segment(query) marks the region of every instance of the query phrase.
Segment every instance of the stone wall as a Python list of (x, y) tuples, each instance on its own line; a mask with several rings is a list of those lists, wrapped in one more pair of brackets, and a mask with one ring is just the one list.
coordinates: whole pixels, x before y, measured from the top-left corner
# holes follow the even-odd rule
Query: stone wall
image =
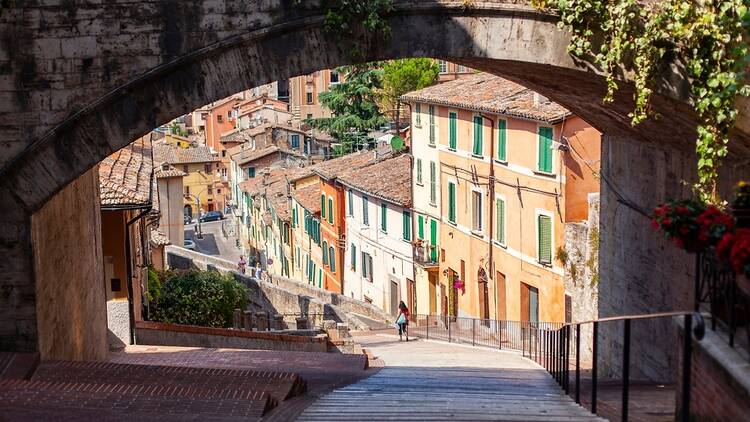
[[(573, 223), (565, 223), (565, 245), (563, 250), (566, 256), (564, 283), (565, 283), (565, 293), (570, 296), (572, 305), (571, 322), (586, 321), (596, 319), (599, 315), (598, 305), (599, 301), (599, 268), (598, 264), (599, 246), (599, 218), (600, 206), (598, 193), (589, 194), (588, 201), (588, 218), (584, 221)], [(581, 330), (581, 361), (587, 363), (591, 362), (593, 333), (591, 325), (582, 325)]]
[(110, 300), (106, 302), (107, 321), (109, 345), (110, 350), (114, 350), (124, 348), (126, 344), (131, 344), (130, 337), (130, 321), (129, 304), (127, 300)]
[(327, 335), (318, 335), (314, 337), (281, 334), (269, 332), (261, 332), (170, 324), (140, 321), (136, 323), (136, 343), (143, 345), (156, 345), (194, 347), (269, 350), (315, 352), (327, 352)]
[(34, 246), (34, 271), (36, 282), (36, 309), (40, 356), (42, 360), (97, 360), (106, 359), (108, 350), (103, 261), (102, 252), (98, 167), (95, 167), (58, 193), (36, 213), (32, 217), (32, 235)]

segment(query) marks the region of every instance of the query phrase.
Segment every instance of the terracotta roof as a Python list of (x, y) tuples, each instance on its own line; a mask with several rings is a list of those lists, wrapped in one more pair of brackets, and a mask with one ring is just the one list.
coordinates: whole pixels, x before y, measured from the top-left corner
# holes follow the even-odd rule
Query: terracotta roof
[(292, 194), (293, 198), (304, 208), (312, 214), (317, 215), (321, 213), (321, 189), (319, 183), (315, 183), (308, 186), (295, 190)]
[(380, 153), (373, 150), (363, 150), (319, 163), (309, 168), (324, 179), (335, 179), (341, 174), (350, 170), (361, 168), (384, 158)]
[(285, 221), (291, 221), (291, 213), (290, 202), (287, 196), (287, 185), (285, 179), (283, 179), (270, 185), (266, 191), (266, 196), (267, 200), (276, 213), (279, 218)]
[(227, 132), (223, 133), (220, 138), (220, 142), (224, 143), (231, 142), (241, 143), (251, 141), (253, 137), (264, 133), (271, 124), (262, 124), (253, 128), (243, 129), (237, 128)]
[[(183, 177), (188, 174), (184, 172), (167, 163), (155, 163), (156, 167), (155, 166), (154, 176), (157, 178), (162, 178)], [(164, 168), (166, 165), (166, 169)]]
[(400, 205), (407, 208), (411, 207), (411, 186), (411, 164), (409, 155), (402, 155), (386, 159), (370, 165), (349, 171), (340, 175), (338, 179), (342, 184), (346, 185), (375, 197)]
[(150, 239), (151, 243), (157, 246), (162, 246), (171, 244), (170, 243), (170, 242), (166, 235), (164, 235), (161, 231), (153, 229), (151, 229), (150, 232)]
[(551, 101), (531, 90), (508, 80), (486, 73), (479, 73), (411, 92), (400, 97), (403, 102), (421, 102), (452, 106), (460, 108), (487, 112), (539, 121), (547, 123), (555, 123), (570, 115), (570, 111), (558, 104)]
[(154, 159), (158, 166), (163, 163), (174, 164), (206, 163), (219, 161), (218, 155), (212, 153), (209, 147), (204, 146), (185, 148), (180, 148), (161, 142), (153, 144), (154, 152)]
[(256, 150), (251, 150), (247, 151), (245, 155), (240, 154), (236, 154), (233, 158), (239, 165), (244, 165), (251, 162), (267, 156), (274, 153), (281, 151), (279, 147), (275, 145), (271, 145), (262, 149)]
[(145, 206), (152, 205), (153, 175), (153, 167), (152, 146), (149, 135), (138, 139), (129, 145), (112, 154), (103, 160), (99, 166), (100, 190), (102, 209), (133, 206)]

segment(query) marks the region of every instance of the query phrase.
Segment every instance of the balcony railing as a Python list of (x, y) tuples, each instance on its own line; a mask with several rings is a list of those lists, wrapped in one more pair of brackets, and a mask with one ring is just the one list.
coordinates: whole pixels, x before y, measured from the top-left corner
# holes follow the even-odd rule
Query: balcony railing
[(414, 246), (415, 254), (415, 259), (418, 264), (426, 267), (437, 266), (438, 264), (438, 253), (437, 246), (433, 246), (428, 244), (422, 244)]

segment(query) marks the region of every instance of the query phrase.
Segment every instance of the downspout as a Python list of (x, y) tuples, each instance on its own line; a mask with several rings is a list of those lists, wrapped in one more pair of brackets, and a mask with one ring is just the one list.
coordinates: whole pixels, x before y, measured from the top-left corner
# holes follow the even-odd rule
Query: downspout
[[(414, 156), (410, 152), (409, 156), (410, 160), (410, 187), (411, 213), (411, 217), (412, 243), (411, 247), (412, 257), (412, 278), (414, 285), (413, 294), (415, 295), (414, 300), (414, 308), (411, 310), (416, 316), (418, 304), (416, 298), (416, 293), (417, 289), (416, 282), (416, 251), (414, 245), (417, 237), (416, 222), (416, 213), (414, 209), (414, 191), (412, 181), (414, 169)], [(409, 147), (411, 151), (411, 146), (409, 146)], [(429, 308), (428, 313), (429, 315)]]
[(147, 215), (152, 210), (151, 205), (147, 208), (143, 208), (143, 211), (130, 220), (126, 222), (125, 231), (125, 243), (127, 279), (128, 299), (130, 330), (130, 343), (135, 345), (135, 321), (133, 299), (133, 283), (132, 285), (133, 272), (130, 249), (130, 226)]
[[(495, 120), (480, 113), (481, 116), (489, 120), (491, 124), (490, 149), (490, 153), (489, 182), (488, 184), (490, 201), (489, 206), (489, 217), (488, 232), (489, 240), (488, 244), (489, 248), (489, 253), (487, 282), (494, 279), (493, 247), (492, 243), (493, 229), (493, 213), (495, 205), (495, 197), (494, 188), (495, 184), (494, 171), (494, 167), (495, 151), (494, 147), (495, 143), (494, 135)], [(497, 295), (496, 286), (493, 286), (494, 300), (494, 309), (496, 315), (497, 313)]]

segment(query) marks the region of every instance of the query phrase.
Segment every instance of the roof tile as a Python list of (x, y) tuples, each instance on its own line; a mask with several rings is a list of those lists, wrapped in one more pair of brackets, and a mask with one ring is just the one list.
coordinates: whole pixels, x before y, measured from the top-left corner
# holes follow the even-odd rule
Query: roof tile
[(152, 145), (149, 134), (136, 140), (132, 143), (107, 157), (100, 163), (99, 168), (101, 204), (103, 209), (126, 206), (143, 206), (152, 205), (152, 182), (153, 168)]

